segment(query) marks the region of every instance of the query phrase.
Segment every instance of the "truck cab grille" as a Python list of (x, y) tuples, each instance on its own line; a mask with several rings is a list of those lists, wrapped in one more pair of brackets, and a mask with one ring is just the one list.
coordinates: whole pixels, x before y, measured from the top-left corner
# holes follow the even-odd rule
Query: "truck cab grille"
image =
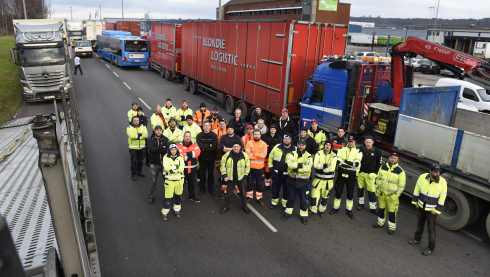
[(27, 75), (27, 79), (30, 83), (32, 88), (44, 88), (63, 85), (63, 72), (53, 72), (51, 73), (29, 74)]

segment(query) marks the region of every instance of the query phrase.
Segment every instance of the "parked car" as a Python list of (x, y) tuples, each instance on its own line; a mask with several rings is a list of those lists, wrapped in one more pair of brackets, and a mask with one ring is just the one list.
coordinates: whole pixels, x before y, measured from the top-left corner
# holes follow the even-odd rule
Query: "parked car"
[(416, 61), (414, 62), (412, 62), (412, 66), (413, 66), (415, 72), (421, 71), (420, 70), (420, 66), (425, 59), (416, 59)]
[(93, 54), (90, 42), (88, 41), (80, 41), (76, 43), (75, 52), (77, 54), (81, 56), (87, 56), (92, 57)]
[(488, 91), (482, 87), (472, 83), (465, 81), (457, 79), (446, 78), (442, 78), (437, 81), (435, 87), (460, 86), (460, 96), (459, 98), (461, 102), (472, 106), (476, 108), (481, 112), (490, 113), (490, 95)]
[(456, 75), (453, 72), (446, 69), (441, 69), (440, 74), (442, 76), (454, 77)]
[(419, 70), (420, 71), (423, 73), (431, 73), (440, 74), (441, 69), (440, 68), (438, 64), (432, 61), (428, 60), (424, 60), (420, 65)]
[(346, 52), (344, 58), (348, 60), (355, 60), (356, 58), (355, 54), (351, 52)]
[(374, 52), (358, 52), (356, 56), (356, 60), (361, 60), (365, 57), (380, 57), (380, 55), (378, 53)]

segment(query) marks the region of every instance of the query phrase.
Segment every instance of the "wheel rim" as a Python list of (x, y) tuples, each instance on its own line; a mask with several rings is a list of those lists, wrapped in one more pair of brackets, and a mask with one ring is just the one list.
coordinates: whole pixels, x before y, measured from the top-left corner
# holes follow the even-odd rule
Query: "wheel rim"
[(459, 214), (458, 204), (457, 203), (454, 198), (450, 197), (452, 196), (447, 195), (444, 206), (443, 210), (440, 215), (441, 218), (447, 221), (451, 221), (457, 218)]
[(192, 81), (190, 84), (190, 88), (191, 92), (194, 92), (194, 84)]
[(227, 98), (226, 103), (226, 108), (228, 111), (232, 111), (233, 107), (234, 109), (233, 104), (230, 98)]
[(245, 116), (245, 111), (246, 113), (245, 108), (245, 107), (243, 103), (240, 103), (237, 108), (241, 110), (242, 111), (242, 115), (241, 118), (244, 118)]
[(189, 82), (187, 78), (185, 78), (184, 81), (184, 86), (187, 87), (189, 86)]

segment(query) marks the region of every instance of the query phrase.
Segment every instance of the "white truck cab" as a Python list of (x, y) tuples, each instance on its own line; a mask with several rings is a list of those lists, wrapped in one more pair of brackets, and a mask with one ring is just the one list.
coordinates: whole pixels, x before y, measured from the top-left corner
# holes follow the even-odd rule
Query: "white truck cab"
[(456, 79), (442, 78), (437, 81), (435, 87), (456, 86), (461, 86), (460, 97), (460, 102), (472, 106), (476, 108), (481, 112), (490, 113), (490, 93), (484, 88), (474, 84), (467, 81), (460, 80)]

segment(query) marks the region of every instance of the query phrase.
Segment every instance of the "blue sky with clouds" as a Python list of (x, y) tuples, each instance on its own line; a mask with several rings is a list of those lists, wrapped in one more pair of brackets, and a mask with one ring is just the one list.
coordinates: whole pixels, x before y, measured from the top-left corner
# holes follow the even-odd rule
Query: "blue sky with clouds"
[[(173, 18), (192, 19), (203, 18), (214, 19), (217, 5), (219, 0), (128, 0), (124, 0), (124, 14), (125, 18), (143, 18), (145, 13), (150, 12), (151, 18)], [(431, 11), (429, 7), (437, 6), (437, 0), (345, 0), (340, 2), (351, 3), (351, 16), (373, 15), (372, 16), (407, 18), (429, 18)], [(121, 17), (121, 0), (87, 0), (79, 1), (57, 0), (51, 0), (51, 9), (55, 11), (57, 19), (61, 17), (70, 19), (70, 7), (72, 7), (74, 20), (81, 20), (88, 19), (89, 13), (92, 12), (92, 20), (94, 17), (95, 11), (99, 9), (99, 4), (102, 4), (102, 17)], [(440, 0), (439, 18), (453, 19), (454, 18), (474, 18), (478, 19), (486, 17), (490, 17), (488, 13), (490, 6), (490, 0), (473, 0), (469, 1), (455, 0)], [(222, 0), (223, 5), (228, 0)]]

